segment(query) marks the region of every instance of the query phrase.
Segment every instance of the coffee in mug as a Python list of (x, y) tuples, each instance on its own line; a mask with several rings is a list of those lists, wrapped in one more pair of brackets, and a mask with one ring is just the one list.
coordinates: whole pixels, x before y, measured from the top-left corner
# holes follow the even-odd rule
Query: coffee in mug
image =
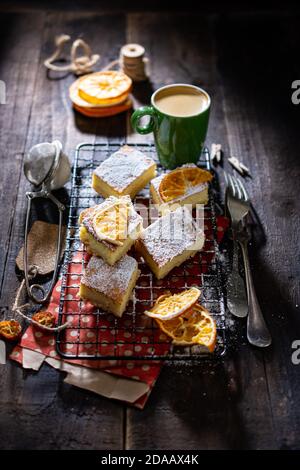
[(203, 94), (199, 94), (192, 89), (179, 88), (177, 89), (170, 88), (159, 94), (157, 96), (154, 102), (156, 107), (163, 113), (170, 115), (170, 116), (185, 117), (196, 115), (202, 112), (207, 106), (208, 102), (207, 97)]
[[(183, 84), (173, 84), (161, 88), (154, 93), (151, 98), (151, 102), (152, 106), (147, 106), (140, 108), (133, 113), (131, 120), (134, 129), (141, 134), (145, 134), (153, 132), (156, 147), (159, 158), (162, 164), (167, 168), (172, 169), (185, 163), (197, 163), (203, 147), (208, 125), (210, 106), (210, 96), (202, 89), (193, 85)], [(150, 116), (150, 122), (144, 126), (140, 126), (139, 121), (144, 116)]]

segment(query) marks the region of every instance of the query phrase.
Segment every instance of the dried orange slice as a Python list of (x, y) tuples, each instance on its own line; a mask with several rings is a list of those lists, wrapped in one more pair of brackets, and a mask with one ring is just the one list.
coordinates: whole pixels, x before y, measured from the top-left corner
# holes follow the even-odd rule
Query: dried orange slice
[(93, 118), (99, 118), (113, 116), (121, 113), (125, 111), (126, 111), (132, 107), (132, 101), (128, 98), (125, 102), (117, 105), (105, 107), (98, 107), (90, 108), (79, 106), (73, 103), (73, 106), (75, 110), (84, 115)]
[(195, 287), (193, 287), (178, 294), (170, 295), (164, 295), (159, 297), (156, 301), (154, 305), (151, 310), (144, 312), (147, 316), (165, 321), (170, 320), (180, 315), (193, 306), (197, 301), (200, 295), (200, 290)]
[(21, 324), (18, 321), (14, 320), (2, 320), (4, 321), (0, 321), (0, 337), (2, 337), (10, 341), (14, 341), (18, 339), (20, 337), (22, 330)]
[(96, 234), (101, 240), (104, 240), (116, 245), (122, 245), (124, 241), (127, 237), (127, 233), (129, 213), (129, 203), (126, 199), (128, 198), (124, 198), (118, 200), (110, 205), (104, 209), (97, 210), (94, 215), (92, 224)]
[(132, 85), (132, 81), (125, 73), (118, 71), (104, 71), (90, 74), (79, 82), (78, 93), (81, 98), (89, 103), (100, 105), (105, 101), (117, 98), (127, 93), (128, 94)]
[(176, 169), (166, 174), (160, 183), (159, 188), (159, 192), (161, 199), (165, 202), (169, 202), (175, 199), (183, 196), (192, 188), (204, 183), (211, 181), (213, 177), (210, 172), (193, 166), (194, 167), (184, 167)]
[(192, 308), (181, 315), (168, 321), (156, 320), (161, 330), (167, 335), (173, 339), (172, 343), (178, 345), (187, 346), (197, 344), (204, 346), (210, 352), (214, 351), (216, 343), (216, 326), (215, 322), (206, 309), (197, 303)]
[(87, 110), (103, 108), (113, 107), (121, 104), (125, 102), (128, 98), (129, 92), (130, 90), (118, 96), (118, 97), (105, 100), (102, 100), (101, 103), (95, 104), (88, 102), (84, 99), (80, 97), (79, 92), (79, 85), (88, 77), (86, 76), (81, 77), (71, 84), (69, 91), (69, 95), (73, 105), (79, 107), (84, 108)]
[[(54, 327), (55, 323), (55, 317), (51, 312), (47, 311), (39, 311), (32, 316), (32, 319), (40, 325), (41, 325), (41, 330), (44, 326), (46, 327), (50, 327), (50, 328)], [(34, 327), (39, 328), (39, 326), (35, 324), (33, 324)]]

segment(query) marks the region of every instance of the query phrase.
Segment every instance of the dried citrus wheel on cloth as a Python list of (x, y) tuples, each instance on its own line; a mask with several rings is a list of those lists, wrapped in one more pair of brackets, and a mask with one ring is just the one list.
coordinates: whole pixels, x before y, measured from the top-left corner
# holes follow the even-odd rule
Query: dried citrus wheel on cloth
[(118, 71), (104, 71), (90, 74), (82, 79), (79, 83), (78, 89), (78, 93), (81, 98), (89, 103), (100, 105), (105, 101), (117, 98), (127, 93), (128, 94), (132, 85), (132, 80), (122, 72)]
[(206, 309), (197, 303), (190, 309), (185, 312), (181, 315), (168, 321), (156, 320), (161, 330), (167, 335), (173, 339), (172, 343), (178, 345), (187, 346), (196, 344), (201, 345), (208, 349), (209, 352), (214, 352), (216, 341), (216, 326), (215, 322)]
[(72, 102), (74, 106), (78, 106), (87, 110), (92, 109), (97, 109), (102, 108), (113, 107), (120, 104), (125, 102), (128, 98), (129, 90), (115, 98), (108, 99), (106, 100), (102, 100), (101, 103), (95, 104), (88, 102), (79, 95), (79, 86), (83, 80), (84, 80), (88, 77), (86, 76), (81, 77), (71, 84), (69, 91), (69, 95)]
[(116, 245), (122, 245), (124, 240), (127, 238), (127, 233), (129, 214), (129, 202), (122, 200), (118, 200), (110, 205), (104, 209), (97, 210), (93, 218), (93, 227), (97, 236), (102, 240), (104, 240)]
[(14, 320), (5, 320), (0, 322), (0, 337), (2, 337), (8, 340), (13, 341), (19, 339), (20, 335), (21, 335), (22, 329), (21, 325), (18, 321)]
[[(55, 323), (55, 317), (51, 312), (45, 311), (42, 311), (35, 313), (32, 317), (33, 320), (41, 325), (41, 329), (43, 326), (51, 328), (54, 327)], [(34, 324), (34, 326), (38, 328), (38, 326)]]
[(147, 316), (165, 321), (176, 317), (180, 315), (193, 306), (197, 301), (201, 293), (199, 289), (193, 287), (178, 294), (170, 295), (164, 295), (159, 297), (156, 301), (154, 305), (151, 310), (144, 312)]
[(210, 172), (204, 170), (197, 167), (185, 167), (176, 169), (166, 174), (160, 183), (159, 188), (159, 193), (161, 198), (164, 202), (168, 202), (185, 195), (190, 189), (201, 184), (206, 183), (211, 181), (213, 177)]

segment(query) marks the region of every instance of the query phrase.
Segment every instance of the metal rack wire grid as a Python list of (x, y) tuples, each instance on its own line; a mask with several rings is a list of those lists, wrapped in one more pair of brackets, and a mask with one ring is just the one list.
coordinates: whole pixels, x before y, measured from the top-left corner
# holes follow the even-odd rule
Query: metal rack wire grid
[[(79, 231), (78, 218), (81, 210), (99, 203), (103, 200), (91, 187), (92, 171), (105, 159), (120, 148), (120, 143), (109, 143), (107, 144), (81, 144), (77, 147), (72, 174), (66, 244), (61, 275), (59, 315), (59, 325), (68, 320), (70, 326), (58, 333), (56, 344), (58, 354), (66, 359), (131, 360), (198, 360), (208, 356), (199, 345), (185, 347), (172, 345), (169, 338), (159, 330), (155, 321), (144, 315), (143, 311), (150, 308), (155, 300), (166, 291), (179, 292), (192, 286), (199, 286), (201, 290), (201, 304), (210, 311), (217, 324), (217, 343), (214, 357), (223, 356), (226, 350), (225, 293), (224, 279), (217, 238), (216, 209), (213, 189), (209, 190), (209, 201), (202, 213), (206, 238), (205, 246), (195, 257), (188, 260), (178, 268), (173, 269), (165, 279), (157, 280), (143, 260), (137, 258), (141, 272), (130, 301), (122, 318), (118, 318), (86, 303), (78, 297), (79, 284), (87, 261), (87, 254), (79, 239)], [(150, 156), (157, 162), (158, 174), (165, 171), (157, 160), (155, 148), (152, 144), (139, 144), (138, 148)], [(147, 186), (134, 200), (135, 206), (149, 205), (149, 189)], [(208, 149), (205, 149), (199, 161), (199, 166), (211, 171)]]

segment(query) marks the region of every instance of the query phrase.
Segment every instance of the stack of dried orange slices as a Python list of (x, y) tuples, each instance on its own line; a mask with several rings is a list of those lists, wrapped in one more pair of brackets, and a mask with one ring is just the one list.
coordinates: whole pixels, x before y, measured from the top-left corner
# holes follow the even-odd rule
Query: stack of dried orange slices
[(197, 303), (200, 295), (200, 289), (193, 287), (178, 294), (170, 295), (164, 295), (158, 298), (151, 310), (143, 312), (149, 317), (154, 318), (161, 330), (172, 339), (172, 343), (176, 345), (188, 346), (197, 344), (201, 346), (208, 352), (213, 352), (216, 344), (216, 326), (215, 322), (206, 309)]
[(83, 114), (89, 117), (104, 117), (116, 115), (129, 109), (133, 106), (129, 96), (132, 85), (132, 81), (127, 75), (120, 71), (107, 70), (105, 71), (92, 73), (79, 78), (70, 86), (69, 93), (74, 109)]

